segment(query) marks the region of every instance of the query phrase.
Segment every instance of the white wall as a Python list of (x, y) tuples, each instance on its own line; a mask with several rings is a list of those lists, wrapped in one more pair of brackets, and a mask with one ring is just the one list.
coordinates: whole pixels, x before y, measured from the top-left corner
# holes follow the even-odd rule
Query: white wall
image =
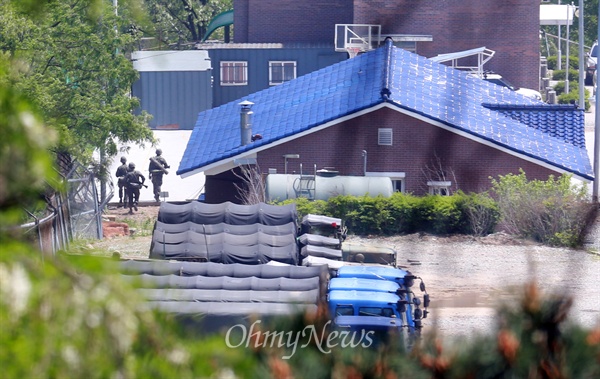
[(175, 174), (186, 147), (191, 134), (193, 130), (155, 130), (154, 135), (158, 142), (157, 146), (153, 147), (148, 144), (143, 148), (133, 144), (129, 145), (119, 145), (120, 153), (115, 157), (110, 165), (110, 171), (112, 179), (115, 184), (115, 193), (110, 202), (118, 202), (118, 189), (116, 182), (115, 171), (120, 164), (120, 157), (125, 156), (128, 162), (134, 162), (137, 168), (146, 178), (146, 183), (149, 188), (142, 188), (140, 192), (140, 201), (154, 201), (153, 192), (148, 170), (149, 158), (155, 156), (156, 148), (161, 148), (163, 152), (163, 156), (171, 167), (168, 175), (163, 175), (163, 184), (161, 190), (169, 193), (169, 197), (165, 201), (181, 201), (197, 199), (203, 190), (205, 179), (204, 174), (197, 174), (183, 179), (179, 176)]

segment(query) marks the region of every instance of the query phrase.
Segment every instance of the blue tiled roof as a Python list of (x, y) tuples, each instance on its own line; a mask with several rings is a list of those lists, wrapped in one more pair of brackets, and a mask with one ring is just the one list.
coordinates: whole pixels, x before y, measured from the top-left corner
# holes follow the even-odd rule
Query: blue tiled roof
[[(387, 45), (282, 84), (250, 95), (244, 98), (200, 113), (177, 172), (181, 175), (238, 155), (368, 108), (385, 103), (490, 142), (506, 149), (525, 155), (588, 179), (593, 179), (593, 173), (584, 144), (584, 130), (583, 111), (570, 106), (552, 106), (520, 95), (506, 88), (469, 76), (465, 73), (395, 47), (390, 42)], [(252, 125), (253, 133), (262, 135), (263, 139), (241, 146), (239, 103), (245, 99), (254, 103)]]
[(504, 105), (484, 104), (486, 106), (531, 127), (542, 131), (552, 136), (579, 147), (585, 148), (585, 138), (582, 126), (585, 122), (583, 112), (577, 111), (576, 105), (555, 105), (551, 106), (547, 105), (537, 106), (521, 107)]

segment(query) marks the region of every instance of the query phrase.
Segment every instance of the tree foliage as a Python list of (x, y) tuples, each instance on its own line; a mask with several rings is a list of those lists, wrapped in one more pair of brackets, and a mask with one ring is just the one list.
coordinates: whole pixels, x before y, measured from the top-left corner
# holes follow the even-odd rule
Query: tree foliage
[[(25, 96), (12, 87), (0, 85), (0, 129), (2, 133), (0, 140), (0, 244), (2, 240), (2, 229), (14, 224), (22, 212), (22, 207), (35, 201), (44, 191), (45, 186), (49, 183), (56, 186), (57, 182), (51, 159), (47, 152), (55, 140), (55, 134), (44, 126), (37, 110), (33, 107)], [(0, 55), (0, 83), (7, 77), (11, 69), (10, 62), (5, 55)]]
[[(583, 4), (584, 24), (584, 46), (590, 46), (598, 37), (598, 0), (584, 0)], [(575, 42), (579, 40), (579, 19), (577, 16), (572, 20), (572, 24), (569, 28), (569, 33), (571, 41)], [(541, 26), (542, 30), (554, 35), (558, 35), (558, 26)], [(563, 5), (565, 5), (572, 2), (562, 0), (550, 0), (549, 2), (543, 4), (558, 4), (559, 2)], [(563, 38), (566, 38), (567, 28), (563, 26), (561, 28), (561, 34)], [(555, 49), (556, 41), (547, 40)], [(579, 1), (575, 0), (572, 4), (577, 8), (579, 4)], [(550, 55), (554, 54), (552, 51)]]
[(207, 27), (211, 20), (217, 15), (225, 11), (233, 9), (233, 0), (145, 0), (146, 6), (153, 25), (153, 30), (143, 30), (148, 35), (152, 35), (158, 40), (159, 46), (166, 45), (170, 48), (181, 49), (193, 48), (193, 45), (201, 40), (207, 31)]
[(40, 111), (45, 123), (58, 131), (59, 138), (56, 148), (82, 158), (89, 157), (94, 149), (101, 149), (109, 155), (117, 154), (117, 141), (142, 143), (152, 141), (152, 133), (147, 127), (148, 115), (136, 115), (132, 112), (139, 104), (138, 99), (130, 97), (130, 89), (138, 74), (125, 54), (133, 48), (138, 35), (132, 31), (137, 10), (134, 0), (120, 1), (118, 17), (110, 1), (74, 0), (52, 1), (45, 5), (44, 12), (33, 18), (22, 12), (21, 7), (5, 0), (0, 18), (0, 50), (18, 66), (19, 70), (13, 70), (11, 75), (3, 78), (1, 85), (11, 86), (27, 96)]

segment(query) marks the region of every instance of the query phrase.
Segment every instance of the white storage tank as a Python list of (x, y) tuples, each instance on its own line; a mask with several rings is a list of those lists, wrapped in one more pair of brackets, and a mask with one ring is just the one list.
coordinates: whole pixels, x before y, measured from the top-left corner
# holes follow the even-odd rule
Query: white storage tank
[(362, 196), (367, 195), (374, 197), (380, 195), (386, 197), (390, 197), (393, 192), (393, 187), (391, 179), (387, 177), (343, 176), (333, 176), (286, 174), (269, 174), (266, 178), (265, 193), (266, 201), (281, 201), (301, 197), (317, 200), (325, 200), (340, 195)]

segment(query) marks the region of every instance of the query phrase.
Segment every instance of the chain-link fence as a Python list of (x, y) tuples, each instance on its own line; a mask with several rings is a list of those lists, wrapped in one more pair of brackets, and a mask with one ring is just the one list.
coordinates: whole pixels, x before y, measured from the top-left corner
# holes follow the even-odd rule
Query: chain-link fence
[(20, 226), (31, 240), (34, 241), (45, 255), (54, 255), (59, 250), (67, 248), (70, 241), (74, 239), (101, 239), (103, 235), (102, 230), (102, 210), (113, 196), (113, 184), (111, 180), (103, 181), (97, 174), (96, 167), (87, 167), (66, 157), (59, 157), (59, 164), (66, 187), (66, 193), (56, 192), (45, 196), (46, 209), (36, 212), (27, 210), (30, 221)]

